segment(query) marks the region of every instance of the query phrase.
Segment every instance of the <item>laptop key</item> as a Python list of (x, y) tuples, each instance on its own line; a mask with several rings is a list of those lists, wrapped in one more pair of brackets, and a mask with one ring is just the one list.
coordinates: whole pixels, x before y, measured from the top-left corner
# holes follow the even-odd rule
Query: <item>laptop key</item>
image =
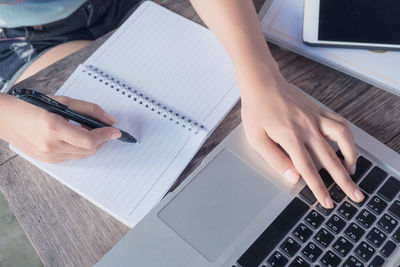
[(289, 267), (308, 267), (311, 265), (304, 260), (304, 259), (299, 256), (297, 256), (294, 260), (294, 261), (290, 263)]
[(305, 217), (304, 221), (312, 227), (312, 228), (316, 229), (322, 224), (325, 219), (324, 216), (323, 216), (316, 211), (314, 210), (313, 210)]
[(341, 258), (336, 255), (336, 254), (331, 251), (327, 251), (323, 257), (322, 257), (320, 261), (323, 266), (328, 267), (332, 267), (339, 266), (340, 262), (341, 262)]
[(368, 160), (362, 156), (359, 156), (357, 160), (356, 167), (356, 171), (354, 175), (351, 175), (351, 178), (356, 184), (360, 179), (372, 165), (372, 163)]
[(348, 254), (353, 247), (353, 244), (345, 238), (341, 236), (333, 243), (332, 248), (339, 254), (344, 257)]
[(361, 182), (359, 185), (361, 189), (362, 189), (368, 193), (371, 194), (376, 190), (379, 185), (383, 182), (387, 175), (387, 172), (386, 172), (377, 166), (375, 166), (366, 176)]
[(396, 243), (400, 243), (400, 226), (394, 233), (392, 236), (392, 238)]
[(364, 197), (364, 199), (360, 202), (353, 201), (353, 200), (349, 198), (347, 199), (351, 201), (351, 203), (352, 203), (358, 207), (362, 207), (367, 201), (369, 198), (369, 196), (365, 193), (363, 191)]
[(324, 183), (327, 188), (331, 185), (332, 185), (334, 181), (333, 180), (331, 176), (327, 170), (323, 168), (319, 170), (319, 173)]
[(344, 232), (346, 236), (347, 236), (353, 241), (356, 243), (357, 243), (364, 234), (366, 232), (361, 227), (356, 224), (352, 222), (345, 230)]
[(258, 266), (267, 256), (282, 240), (291, 229), (293, 228), (309, 209), (309, 206), (299, 199), (300, 198), (295, 197), (276, 218), (260, 236), (253, 243), (243, 254), (238, 260), (238, 263), (242, 266)]
[(380, 267), (384, 264), (385, 260), (380, 256), (379, 255), (375, 256), (373, 260), (372, 260), (368, 266), (369, 267)]
[(322, 246), (326, 248), (332, 242), (334, 238), (334, 235), (333, 235), (326, 230), (327, 229), (321, 228), (314, 237), (314, 240)]
[(400, 192), (400, 181), (393, 177), (390, 177), (380, 189), (379, 188), (378, 195), (380, 196), (384, 199), (389, 202), (393, 200), (396, 195)]
[(340, 149), (336, 151), (336, 154), (341, 161), (343, 162), (344, 160), (344, 156), (340, 150)]
[(336, 203), (340, 203), (346, 195), (340, 187), (336, 184), (329, 190), (329, 193), (331, 197)]
[(316, 207), (320, 212), (326, 216), (329, 216), (332, 212), (336, 206), (335, 202), (334, 204), (333, 202), (334, 206), (334, 207), (330, 209), (328, 209), (324, 207), (319, 203), (318, 203)]
[[(271, 266), (278, 267), (284, 266), (288, 263), (288, 259), (278, 251), (275, 251), (269, 258), (267, 261)], [(241, 266), (245, 266), (247, 265), (243, 265)]]
[(297, 252), (300, 248), (300, 244), (298, 243), (290, 237), (289, 237), (281, 244), (280, 249), (290, 257), (293, 257)]
[(377, 223), (377, 225), (383, 229), (386, 233), (390, 233), (395, 229), (398, 224), (398, 221), (393, 218), (393, 217), (388, 214), (384, 214), (381, 218)]
[(313, 205), (316, 201), (316, 199), (310, 188), (306, 185), (299, 193), (300, 196), (307, 202), (311, 205)]
[(382, 248), (380, 251), (381, 255), (382, 255), (386, 258), (390, 257), (390, 256), (392, 253), (396, 248), (396, 244), (389, 240)]
[(387, 206), (387, 203), (383, 200), (377, 196), (375, 196), (368, 202), (367, 207), (372, 210), (375, 214), (380, 215)]
[(373, 224), (376, 219), (376, 216), (374, 215), (369, 211), (365, 209), (364, 209), (357, 215), (356, 219), (361, 225), (367, 229)]
[(306, 246), (301, 252), (309, 261), (314, 262), (322, 253), (322, 249), (320, 248), (312, 242), (309, 242)]
[(369, 261), (376, 251), (375, 249), (364, 241), (362, 241), (354, 251), (354, 252), (361, 260), (365, 262)]
[(394, 216), (398, 219), (400, 220), (400, 201), (396, 200), (389, 208), (388, 211)]
[(342, 266), (343, 267), (363, 267), (364, 265), (363, 263), (358, 260), (358, 259), (351, 255), (344, 263)]
[(367, 235), (366, 239), (373, 245), (377, 248), (381, 246), (386, 239), (387, 237), (387, 235), (377, 228), (375, 227), (371, 229), (371, 230)]
[(349, 203), (350, 202), (344, 201), (341, 206), (338, 208), (337, 213), (347, 220), (350, 220), (357, 212), (357, 208), (356, 208)]
[(303, 243), (306, 242), (313, 233), (313, 231), (305, 225), (302, 223), (300, 223), (295, 229), (292, 233), (292, 235), (298, 239), (299, 241)]
[(326, 222), (326, 226), (330, 229), (336, 234), (337, 234), (346, 226), (346, 222), (338, 216), (335, 213), (334, 215), (330, 217), (328, 221)]

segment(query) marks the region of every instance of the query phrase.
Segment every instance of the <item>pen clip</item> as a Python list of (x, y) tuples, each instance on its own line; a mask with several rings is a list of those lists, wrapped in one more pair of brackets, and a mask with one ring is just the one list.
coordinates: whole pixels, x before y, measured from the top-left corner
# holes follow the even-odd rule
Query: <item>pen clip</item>
[(67, 110), (68, 106), (65, 105), (60, 103), (45, 95), (37, 91), (29, 89), (25, 89), (22, 88), (18, 89), (14, 89), (12, 93), (14, 96), (20, 99), (28, 102), (32, 102), (28, 100), (34, 100), (39, 101), (43, 103), (63, 110)]

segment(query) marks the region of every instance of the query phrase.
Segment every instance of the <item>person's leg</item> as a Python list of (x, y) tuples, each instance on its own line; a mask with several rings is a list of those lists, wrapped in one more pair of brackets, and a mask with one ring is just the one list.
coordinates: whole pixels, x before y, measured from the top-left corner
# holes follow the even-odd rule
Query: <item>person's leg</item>
[(33, 62), (28, 66), (17, 80), (16, 83), (17, 83), (35, 74), (41, 70), (45, 68), (59, 60), (69, 55), (86, 46), (93, 41), (87, 40), (75, 40), (58, 45), (50, 49), (41, 55)]
[[(131, 14), (140, 1), (138, 0), (88, 0), (86, 3), (69, 17), (65, 19), (52, 23), (44, 25), (41, 30), (36, 30), (29, 27), (11, 29), (7, 29), (7, 37), (16, 38), (11, 48), (16, 47), (11, 50), (8, 42), (0, 43), (0, 92), (7, 92), (15, 82), (19, 82), (29, 77), (53, 63), (76, 51), (90, 43), (90, 41), (81, 41), (84, 40), (94, 40), (119, 26), (129, 14)], [(7, 57), (7, 63), (4, 57)], [(22, 59), (21, 55), (25, 55)]]

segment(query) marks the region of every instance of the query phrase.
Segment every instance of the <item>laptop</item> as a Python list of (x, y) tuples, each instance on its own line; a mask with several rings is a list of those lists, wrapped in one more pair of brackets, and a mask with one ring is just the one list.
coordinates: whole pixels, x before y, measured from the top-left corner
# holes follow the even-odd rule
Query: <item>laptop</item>
[[(256, 266), (400, 266), (400, 155), (387, 147), (354, 125), (350, 124), (355, 139), (358, 152), (357, 171), (352, 177), (367, 197), (362, 203), (353, 203), (340, 189), (324, 169), (320, 169), (320, 173), (334, 201), (335, 208), (330, 210), (323, 209), (318, 203), (307, 185), (301, 180), (295, 185), (291, 185), (271, 169), (259, 154), (248, 145), (242, 125), (232, 131), (205, 159), (202, 163), (182, 184), (169, 194), (101, 259), (96, 266), (235, 266), (239, 267)], [(338, 157), (342, 156), (338, 150)]]

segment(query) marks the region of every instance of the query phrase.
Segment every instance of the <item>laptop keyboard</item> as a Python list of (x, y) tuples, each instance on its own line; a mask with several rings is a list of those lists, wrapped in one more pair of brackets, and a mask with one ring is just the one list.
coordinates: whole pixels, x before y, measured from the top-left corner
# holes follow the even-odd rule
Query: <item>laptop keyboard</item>
[[(378, 166), (374, 166), (370, 160), (363, 156), (358, 156), (356, 173), (351, 176), (352, 180), (359, 185), (365, 196), (362, 203), (353, 202), (335, 183), (327, 171), (322, 168), (319, 172), (334, 202), (334, 209), (325, 209), (320, 205), (307, 185), (298, 194), (237, 261), (238, 265), (243, 267), (254, 266), (291, 266), (341, 266), (350, 267), (369, 266), (374, 267), (383, 265), (400, 243), (400, 181), (389, 174)], [(338, 151), (338, 155), (343, 161), (343, 155)]]

